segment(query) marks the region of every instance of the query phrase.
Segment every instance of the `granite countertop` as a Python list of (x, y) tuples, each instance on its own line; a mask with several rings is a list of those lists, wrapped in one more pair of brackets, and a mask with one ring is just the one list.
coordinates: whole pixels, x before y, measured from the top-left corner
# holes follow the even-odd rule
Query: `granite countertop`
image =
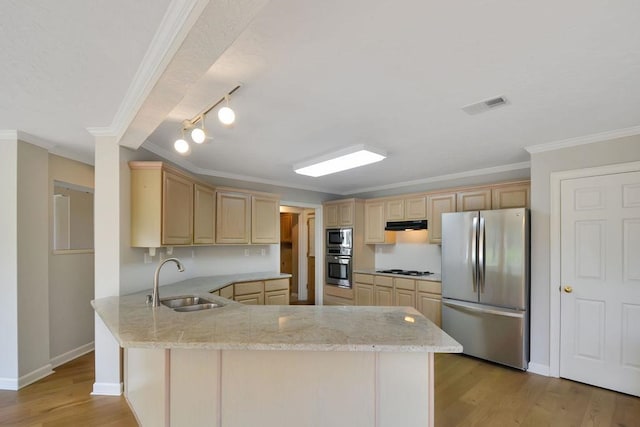
[(182, 295), (199, 295), (215, 302), (224, 303), (224, 307), (193, 312), (181, 313), (164, 306), (153, 308), (145, 303), (144, 292), (118, 297), (107, 297), (92, 301), (92, 305), (121, 347), (156, 348), (177, 348), (243, 350), (347, 351), (400, 352), (462, 352), (462, 346), (414, 309), (409, 307), (315, 306), (256, 306), (240, 304), (208, 293), (230, 284), (244, 281), (273, 279), (290, 276), (277, 273), (254, 273), (247, 275), (216, 276), (196, 278), (160, 287), (160, 298)]
[(418, 276), (398, 274), (387, 273), (383, 273), (379, 272), (375, 269), (354, 269), (353, 273), (369, 274), (386, 276), (393, 277), (411, 278), (411, 279), (427, 281), (441, 282), (441, 273), (435, 273), (430, 275), (424, 276)]

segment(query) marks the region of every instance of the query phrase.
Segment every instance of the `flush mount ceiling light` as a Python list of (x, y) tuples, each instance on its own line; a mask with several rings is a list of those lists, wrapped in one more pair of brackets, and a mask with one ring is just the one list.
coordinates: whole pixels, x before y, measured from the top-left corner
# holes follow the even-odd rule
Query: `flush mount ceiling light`
[(294, 171), (299, 174), (315, 177), (322, 176), (354, 168), (381, 161), (386, 158), (386, 152), (371, 148), (361, 144), (353, 146), (324, 155), (293, 166)]
[(229, 106), (230, 95), (240, 88), (240, 84), (226, 94), (220, 99), (208, 108), (190, 120), (184, 120), (182, 124), (182, 135), (174, 143), (174, 149), (180, 154), (185, 155), (190, 152), (190, 145), (184, 137), (185, 130), (189, 132), (192, 141), (197, 144), (203, 144), (208, 136), (204, 126), (206, 115), (225, 101), (227, 104), (218, 111), (218, 117), (221, 123), (228, 126), (234, 123), (235, 119), (235, 112)]

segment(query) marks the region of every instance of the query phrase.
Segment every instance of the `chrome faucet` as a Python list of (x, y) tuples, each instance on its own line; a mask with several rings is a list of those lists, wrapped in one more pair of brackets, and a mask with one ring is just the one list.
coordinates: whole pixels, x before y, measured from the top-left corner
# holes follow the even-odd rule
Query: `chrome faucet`
[(153, 292), (152, 299), (152, 307), (160, 307), (159, 286), (159, 275), (161, 267), (167, 262), (172, 261), (176, 263), (179, 272), (183, 272), (185, 269), (183, 265), (179, 259), (175, 258), (168, 258), (159, 264), (155, 271), (154, 280)]

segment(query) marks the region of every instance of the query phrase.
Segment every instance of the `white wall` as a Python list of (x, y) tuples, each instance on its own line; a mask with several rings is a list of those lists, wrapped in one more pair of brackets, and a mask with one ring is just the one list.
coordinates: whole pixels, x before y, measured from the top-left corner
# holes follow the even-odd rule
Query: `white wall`
[(17, 203), (18, 307), (18, 336), (19, 376), (40, 376), (50, 373), (49, 356), (48, 250), (49, 246), (48, 185), (48, 154), (46, 150), (27, 143), (19, 142), (18, 147)]
[(389, 245), (376, 245), (375, 258), (375, 265), (376, 269), (386, 269), (395, 268), (411, 270), (429, 271), (436, 273), (441, 273), (441, 246), (428, 243), (428, 230), (414, 230), (412, 231), (400, 231), (396, 232), (396, 243)]
[[(94, 255), (92, 250), (84, 253), (53, 254), (49, 251), (49, 321), (50, 355), (55, 365), (66, 361), (91, 348), (94, 338), (94, 316), (90, 302), (94, 296)], [(60, 181), (92, 189), (94, 185), (94, 167), (76, 161), (49, 154), (49, 201), (54, 193), (54, 181)], [(84, 235), (90, 232), (90, 236), (82, 236), (77, 239), (81, 247), (93, 246), (93, 229), (83, 231)], [(72, 230), (78, 231), (77, 222), (72, 220)], [(53, 228), (53, 218), (51, 213), (50, 222)], [(93, 217), (93, 206), (90, 207), (91, 214)]]
[[(549, 255), (550, 245), (549, 241), (550, 225), (550, 174), (553, 172), (585, 168), (640, 160), (640, 135), (597, 143), (532, 154), (531, 159), (531, 256), (532, 260), (531, 271), (531, 362), (549, 367), (549, 318), (550, 278)], [(555, 288), (560, 284), (553, 284)]]
[(0, 270), (2, 274), (0, 281), (0, 350), (0, 387), (9, 388), (14, 384), (14, 389), (17, 385), (18, 369), (18, 288), (17, 265), (18, 261), (17, 242), (17, 182), (18, 172), (17, 153), (18, 149), (17, 134), (12, 135), (1, 135), (0, 144), (0, 197), (4, 206), (0, 211), (0, 262)]

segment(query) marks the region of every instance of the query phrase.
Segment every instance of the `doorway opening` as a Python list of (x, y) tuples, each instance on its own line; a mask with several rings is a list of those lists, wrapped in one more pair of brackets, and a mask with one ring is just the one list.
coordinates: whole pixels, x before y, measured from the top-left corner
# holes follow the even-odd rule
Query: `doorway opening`
[(280, 272), (291, 274), (290, 299), (290, 305), (316, 305), (316, 293), (315, 232), (315, 224), (316, 214), (315, 209), (307, 207), (286, 205), (280, 207)]

